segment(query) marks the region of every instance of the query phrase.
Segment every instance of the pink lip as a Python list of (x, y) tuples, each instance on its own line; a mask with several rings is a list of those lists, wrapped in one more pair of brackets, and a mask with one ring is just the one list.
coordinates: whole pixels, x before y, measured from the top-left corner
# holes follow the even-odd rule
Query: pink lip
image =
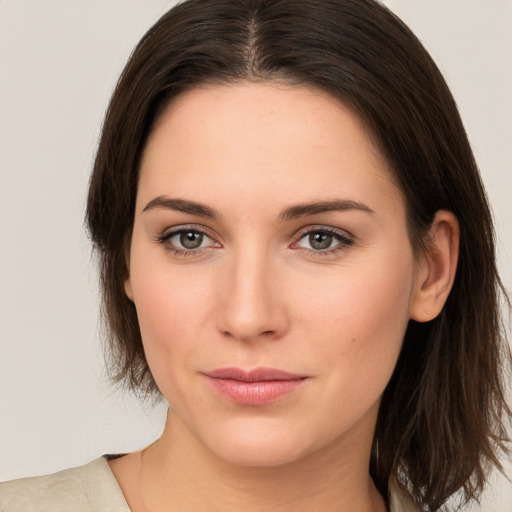
[(262, 405), (273, 401), (296, 390), (307, 378), (306, 376), (293, 374), (278, 369), (261, 367), (250, 370), (245, 370), (234, 367), (227, 367), (214, 370), (205, 373), (211, 385), (222, 395), (237, 403), (247, 405)]

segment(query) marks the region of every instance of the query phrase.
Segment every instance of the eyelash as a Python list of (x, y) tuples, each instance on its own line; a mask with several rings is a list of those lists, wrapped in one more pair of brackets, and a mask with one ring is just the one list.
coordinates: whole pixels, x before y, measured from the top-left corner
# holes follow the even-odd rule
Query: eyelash
[[(297, 241), (291, 245), (291, 249), (300, 249), (299, 243), (307, 237), (316, 234), (321, 234), (331, 236), (337, 243), (334, 247), (318, 250), (301, 247), (308, 254), (317, 257), (323, 257), (330, 256), (351, 246), (355, 241), (353, 236), (344, 231), (333, 228), (320, 226), (313, 226), (303, 230), (298, 236)], [(192, 233), (204, 236), (212, 240), (213, 244), (218, 244), (217, 247), (221, 247), (205, 230), (195, 227), (183, 226), (163, 233), (157, 237), (156, 241), (164, 246), (165, 250), (177, 256), (185, 257), (190, 256), (199, 256), (204, 250), (215, 246), (200, 247), (192, 249), (180, 248), (170, 242), (173, 237), (185, 233)]]
[(330, 227), (318, 226), (312, 226), (305, 229), (299, 234), (297, 242), (292, 243), (292, 248), (297, 248), (298, 244), (307, 237), (316, 234), (321, 234), (331, 236), (333, 237), (334, 241), (338, 242), (334, 247), (320, 250), (303, 248), (308, 254), (317, 257), (327, 257), (344, 250), (353, 245), (355, 241), (352, 235), (344, 231)]
[(213, 238), (205, 230), (194, 227), (183, 226), (163, 233), (157, 237), (157, 242), (164, 246), (165, 250), (174, 255), (183, 257), (190, 256), (198, 256), (204, 252), (202, 251), (210, 247), (203, 247), (191, 249), (180, 248), (171, 243), (170, 240), (176, 236), (185, 233), (192, 233), (201, 235), (213, 241)]

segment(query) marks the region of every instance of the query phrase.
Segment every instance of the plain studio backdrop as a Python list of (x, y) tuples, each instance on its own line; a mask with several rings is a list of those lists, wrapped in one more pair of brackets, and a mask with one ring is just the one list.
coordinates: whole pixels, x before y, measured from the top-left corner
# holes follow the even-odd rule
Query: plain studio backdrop
[[(166, 406), (149, 407), (126, 393), (117, 392), (106, 383), (99, 329), (97, 274), (83, 223), (87, 184), (104, 112), (113, 87), (131, 50), (150, 25), (174, 3), (167, 0), (0, 0), (0, 327), (0, 480), (46, 473), (85, 463), (102, 454), (129, 451), (145, 446), (161, 433)], [(404, 19), (425, 44), (444, 73), (458, 103), (490, 197), (497, 227), (500, 269), (507, 289), (512, 290), (512, 129), (512, 0), (389, 0), (385, 3)], [(482, 501), (481, 511), (511, 512), (512, 484), (498, 475)]]

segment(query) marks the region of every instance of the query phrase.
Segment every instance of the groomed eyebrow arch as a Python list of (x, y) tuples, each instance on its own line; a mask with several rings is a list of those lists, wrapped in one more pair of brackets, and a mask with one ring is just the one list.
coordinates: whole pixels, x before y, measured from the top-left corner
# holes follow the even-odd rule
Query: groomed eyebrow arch
[(323, 201), (296, 205), (285, 209), (279, 214), (278, 221), (285, 221), (326, 212), (336, 211), (359, 210), (371, 214), (375, 213), (371, 208), (362, 202), (351, 200), (337, 200)]
[(165, 196), (159, 196), (152, 200), (144, 207), (143, 212), (158, 208), (168, 209), (198, 216), (209, 218), (215, 220), (220, 218), (219, 214), (209, 207), (203, 204), (183, 199), (175, 198), (169, 198)]

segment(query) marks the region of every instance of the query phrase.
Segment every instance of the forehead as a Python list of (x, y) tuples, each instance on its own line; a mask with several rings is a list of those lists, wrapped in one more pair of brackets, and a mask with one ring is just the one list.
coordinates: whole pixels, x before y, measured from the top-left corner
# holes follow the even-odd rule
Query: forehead
[[(330, 199), (329, 195), (349, 196), (366, 190), (366, 194), (380, 195), (383, 183), (387, 183), (387, 191), (394, 193), (393, 201), (401, 201), (401, 195), (393, 184), (386, 161), (361, 121), (353, 112), (330, 95), (313, 88), (292, 87), (274, 83), (243, 83), (234, 85), (211, 85), (187, 91), (175, 98), (162, 112), (148, 140), (142, 159), (139, 186), (140, 195), (149, 200), (161, 194), (188, 195), (192, 191), (206, 200), (219, 193), (229, 199), (229, 189), (246, 198), (247, 204), (266, 196), (268, 201), (274, 198), (295, 202), (316, 199)], [(218, 190), (222, 187), (226, 188), (227, 194)]]

